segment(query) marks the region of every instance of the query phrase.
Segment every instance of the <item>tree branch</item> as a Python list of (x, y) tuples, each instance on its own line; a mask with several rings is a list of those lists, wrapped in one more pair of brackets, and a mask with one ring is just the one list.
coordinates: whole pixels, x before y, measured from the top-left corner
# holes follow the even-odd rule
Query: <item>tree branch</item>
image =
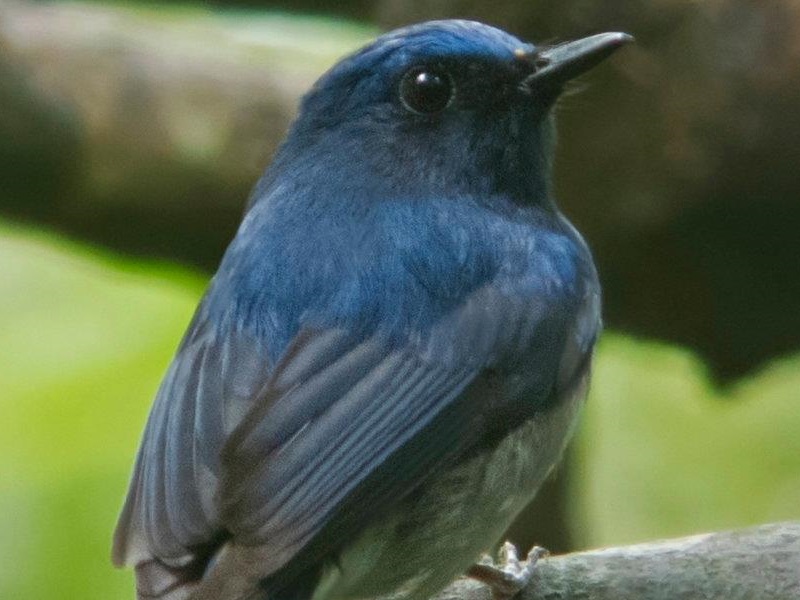
[[(541, 559), (530, 585), (520, 594), (523, 600), (800, 600), (800, 522), (784, 522), (735, 531), (706, 534), (683, 538), (581, 552)], [(487, 587), (473, 580), (460, 579), (436, 596), (433, 600), (491, 600), (491, 594)]]
[(247, 196), (287, 128), (301, 93), (339, 56), (369, 38), (365, 29), (249, 12), (219, 14), (201, 7), (161, 5), (133, 6), (84, 2), (41, 3), (0, 0), (0, 170), (4, 177), (0, 192), (0, 210), (57, 225), (68, 232), (131, 252), (176, 257), (213, 270), (239, 222)]

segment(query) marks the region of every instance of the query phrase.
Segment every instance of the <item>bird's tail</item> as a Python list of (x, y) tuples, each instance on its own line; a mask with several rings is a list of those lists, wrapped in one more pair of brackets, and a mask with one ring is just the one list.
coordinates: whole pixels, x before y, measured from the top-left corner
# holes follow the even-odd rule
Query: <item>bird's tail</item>
[(195, 565), (191, 564), (185, 567), (171, 567), (156, 559), (152, 559), (140, 563), (135, 567), (136, 579), (137, 600), (185, 600), (189, 598), (192, 592), (197, 586), (199, 578)]

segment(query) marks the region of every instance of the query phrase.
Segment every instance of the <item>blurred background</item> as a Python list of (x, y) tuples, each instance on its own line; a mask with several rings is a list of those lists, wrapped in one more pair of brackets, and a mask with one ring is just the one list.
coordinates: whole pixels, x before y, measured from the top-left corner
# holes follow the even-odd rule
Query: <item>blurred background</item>
[(334, 61), (389, 27), (441, 16), (477, 18), (534, 41), (557, 41), (608, 30), (630, 31), (638, 41), (583, 78), (580, 93), (569, 94), (558, 106), (560, 139), (556, 190), (562, 207), (593, 246), (604, 284), (607, 331), (599, 347), (590, 402), (567, 462), (509, 534), (524, 547), (535, 542), (558, 552), (800, 517), (800, 4), (793, 0), (600, 0), (274, 1), (184, 3), (32, 2), (0, 0), (0, 598), (97, 599), (132, 598), (132, 575), (109, 566), (110, 538), (150, 402), (200, 295), (238, 223), (247, 195), (288, 126), (300, 94)]

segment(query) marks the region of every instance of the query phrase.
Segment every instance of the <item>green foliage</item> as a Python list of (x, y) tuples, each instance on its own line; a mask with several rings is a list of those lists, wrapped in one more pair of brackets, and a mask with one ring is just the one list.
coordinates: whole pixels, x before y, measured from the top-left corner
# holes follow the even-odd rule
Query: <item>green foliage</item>
[(155, 267), (144, 269), (92, 255), (85, 250), (53, 242), (3, 226), (0, 237), (0, 429), (0, 597), (19, 599), (62, 598), (103, 599), (132, 597), (130, 574), (112, 570), (109, 561), (110, 536), (126, 487), (129, 470), (150, 401), (199, 296), (202, 282), (183, 273)]
[(575, 470), (570, 497), (580, 524), (576, 535), (582, 546), (616, 544), (800, 518), (800, 356), (778, 361), (758, 375), (724, 392), (711, 386), (701, 363), (685, 350), (608, 334), (600, 346), (591, 395), (575, 452)]
[[(23, 230), (0, 225), (0, 415), (0, 598), (101, 600), (132, 597), (132, 574), (112, 569), (109, 560), (110, 537), (150, 402), (203, 288), (203, 279), (162, 265), (135, 265)], [(731, 391), (725, 402), (719, 402), (700, 365), (687, 352), (608, 334), (600, 349), (593, 392), (575, 457), (573, 507), (586, 544), (617, 542), (800, 516), (800, 413), (796, 406), (800, 380), (800, 358), (785, 361)]]

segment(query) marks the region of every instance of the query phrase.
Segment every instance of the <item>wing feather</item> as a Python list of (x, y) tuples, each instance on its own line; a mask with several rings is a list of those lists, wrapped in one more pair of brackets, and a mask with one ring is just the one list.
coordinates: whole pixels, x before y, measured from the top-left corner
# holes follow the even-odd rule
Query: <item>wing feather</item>
[(136, 564), (155, 557), (174, 566), (192, 561), (197, 547), (203, 547), (216, 537), (222, 528), (215, 496), (221, 474), (220, 456), (227, 435), (250, 409), (271, 372), (266, 348), (251, 337), (237, 331), (221, 331), (206, 319), (201, 307), (161, 385), (146, 425), (128, 493), (114, 536), (113, 557), (115, 564)]
[[(449, 406), (481, 370), (477, 363), (463, 369), (424, 360), (417, 351), (397, 346), (378, 336), (359, 341), (345, 332), (304, 332), (279, 366), (260, 399), (232, 435), (223, 453), (224, 480), (221, 485), (222, 519), (234, 536), (201, 583), (192, 599), (237, 598), (288, 563), (319, 534), (352, 492)], [(429, 470), (432, 461), (444, 460), (448, 454), (421, 447), (408, 490)], [(375, 498), (378, 503), (390, 502), (397, 486), (389, 482)], [(357, 533), (351, 529), (336, 537), (341, 540)], [(463, 430), (464, 442), (473, 433)], [(405, 475), (389, 478), (400, 483)], [(232, 579), (236, 580), (236, 591), (230, 589)]]
[[(251, 544), (268, 540), (271, 548), (302, 546), (324, 523), (328, 515), (355, 486), (389, 455), (429, 422), (445, 404), (445, 400), (458, 392), (475, 370), (451, 370), (427, 363), (406, 351), (387, 349), (387, 341), (374, 338), (353, 344), (342, 332), (340, 352), (329, 354), (330, 360), (307, 360), (315, 352), (316, 338), (312, 335), (287, 359), (292, 361), (294, 356), (307, 364), (305, 370), (293, 365), (286, 368), (312, 376), (301, 383), (279, 368), (274, 383), (234, 434), (225, 452), (224, 520), (240, 541)], [(329, 345), (332, 337), (324, 333), (321, 338), (322, 356)], [(280, 388), (278, 382), (290, 383), (289, 389)]]
[[(397, 500), (399, 492), (413, 489), (437, 464), (449, 459), (447, 443), (463, 449), (483, 433), (477, 423), (508, 414), (503, 402), (523, 396), (544, 399), (554, 387), (560, 361), (565, 378), (584, 354), (585, 343), (566, 344), (576, 358), (561, 362), (565, 326), (574, 315), (556, 313), (488, 287), (476, 292), (456, 310), (439, 321), (426, 337), (402, 343), (376, 334), (365, 337), (340, 329), (301, 329), (273, 369), (265, 342), (234, 328), (224, 329), (199, 312), (165, 378), (149, 418), (125, 506), (115, 535), (114, 562), (152, 565), (146, 571), (170, 573), (169, 569), (193, 567), (211, 543), (221, 544), (220, 532), (228, 532), (231, 539), (220, 552), (192, 598), (216, 598), (234, 573), (254, 584), (283, 568), (355, 497), (376, 506)], [(485, 387), (478, 375), (496, 361), (522, 368), (504, 390)], [(354, 534), (361, 521), (350, 516), (336, 521), (337, 540)], [(402, 449), (414, 464), (406, 469), (386, 468)], [(471, 402), (465, 410), (451, 411), (451, 418), (436, 419), (457, 402)], [(382, 475), (365, 490), (358, 485), (383, 468)], [(596, 318), (589, 314), (586, 330), (596, 329)], [(523, 365), (540, 365), (528, 373)], [(235, 584), (248, 590), (246, 580)], [(583, 343), (583, 330), (574, 339)]]

